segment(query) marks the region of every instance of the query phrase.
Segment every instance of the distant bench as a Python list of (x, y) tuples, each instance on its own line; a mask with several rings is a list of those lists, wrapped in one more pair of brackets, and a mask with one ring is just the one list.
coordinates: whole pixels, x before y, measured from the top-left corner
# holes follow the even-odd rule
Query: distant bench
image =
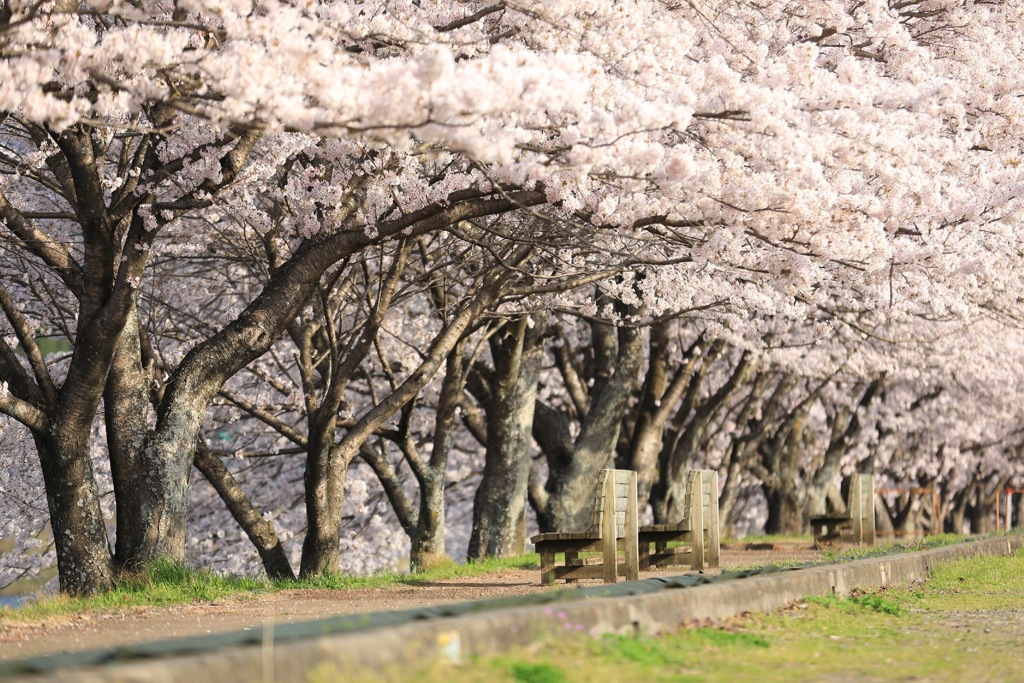
[(854, 473), (851, 478), (847, 500), (846, 513), (814, 516), (810, 518), (811, 529), (816, 543), (821, 544), (839, 541), (869, 545), (874, 545), (875, 537), (874, 494), (873, 475)]
[[(659, 524), (642, 526), (639, 530), (640, 568), (688, 565), (695, 570), (703, 570), (707, 560), (707, 566), (717, 568), (720, 564), (720, 547), (718, 481), (718, 472), (709, 470), (689, 470), (687, 476), (681, 520), (673, 524)], [(687, 544), (669, 547), (668, 543), (680, 543)]]
[[(581, 579), (603, 579), (605, 583), (616, 583), (618, 575), (636, 581), (639, 577), (639, 560), (636, 473), (632, 471), (606, 469), (601, 472), (599, 483), (592, 505), (591, 524), (584, 532), (544, 533), (533, 536), (531, 540), (541, 557), (541, 584), (552, 584), (558, 579), (571, 583)], [(601, 551), (600, 557), (580, 558), (579, 554), (588, 551)], [(556, 553), (564, 553), (565, 561), (563, 565), (556, 564)], [(620, 550), (623, 554), (623, 562), (618, 560)]]

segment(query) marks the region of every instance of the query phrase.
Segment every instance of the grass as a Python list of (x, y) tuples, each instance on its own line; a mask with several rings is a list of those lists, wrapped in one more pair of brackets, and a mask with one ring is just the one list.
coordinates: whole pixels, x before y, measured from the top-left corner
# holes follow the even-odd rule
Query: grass
[(949, 534), (939, 534), (925, 537), (908, 542), (893, 541), (872, 546), (853, 546), (842, 550), (824, 549), (821, 554), (821, 560), (827, 562), (848, 561), (908, 552), (912, 552), (945, 546), (963, 542), (969, 539), (961, 535)]
[(1024, 637), (1024, 553), (1008, 557), (980, 557), (939, 565), (927, 583), (843, 597), (810, 598), (779, 612), (736, 619), (718, 628), (685, 629), (662, 637), (611, 636), (599, 639), (563, 638), (527, 650), (479, 660), (460, 667), (437, 667), (418, 673), (418, 681), (453, 683), (479, 681), (543, 683), (574, 680), (677, 682), (756, 680), (763, 683), (828, 680), (886, 681), (891, 680), (924, 680), (940, 682), (1021, 680), (1020, 653)]
[(220, 576), (207, 571), (191, 570), (169, 561), (159, 560), (146, 570), (123, 578), (113, 590), (96, 596), (76, 597), (48, 594), (17, 608), (0, 608), (0, 624), (33, 620), (60, 615), (72, 615), (94, 610), (108, 610), (128, 607), (161, 606), (205, 602), (267, 590), (270, 585), (261, 580)]
[(354, 589), (379, 588), (397, 585), (411, 585), (431, 583), (435, 581), (484, 575), (510, 569), (530, 569), (539, 567), (539, 557), (535, 552), (511, 558), (493, 558), (461, 564), (451, 560), (435, 562), (425, 570), (409, 574), (402, 574), (394, 572), (384, 572), (368, 576), (350, 576), (335, 574), (293, 581), (285, 581), (275, 582), (274, 587), (280, 589), (298, 589), (313, 588), (350, 590)]
[(166, 560), (160, 560), (144, 571), (124, 577), (112, 591), (97, 596), (74, 598), (61, 595), (44, 595), (18, 608), (0, 607), (0, 624), (40, 620), (49, 617), (132, 607), (166, 606), (238, 598), (284, 589), (322, 589), (353, 590), (401, 585), (427, 584), (434, 581), (483, 575), (508, 569), (535, 568), (539, 566), (539, 558), (535, 553), (518, 557), (492, 559), (459, 565), (453, 561), (436, 562), (427, 570), (413, 574), (383, 573), (367, 576), (348, 576), (337, 574), (300, 580), (271, 582), (258, 579), (221, 576), (208, 571), (190, 569)]

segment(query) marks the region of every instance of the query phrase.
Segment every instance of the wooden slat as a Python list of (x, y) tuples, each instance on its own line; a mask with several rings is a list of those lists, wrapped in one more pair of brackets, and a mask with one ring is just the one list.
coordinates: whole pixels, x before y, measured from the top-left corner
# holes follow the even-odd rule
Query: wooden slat
[(544, 542), (557, 541), (582, 540), (596, 540), (600, 538), (599, 535), (587, 532), (549, 532), (536, 535), (530, 538), (531, 542), (535, 544)]
[(709, 514), (707, 518), (708, 526), (708, 566), (717, 569), (720, 565), (720, 529), (718, 487), (718, 472), (712, 471), (709, 478), (709, 499), (708, 506)]
[[(698, 570), (704, 570), (704, 524), (705, 510), (703, 504), (694, 504), (691, 509), (691, 521), (692, 525), (691, 536), (691, 543), (693, 550), (692, 568)], [(700, 482), (703, 475), (700, 471), (691, 471), (692, 483), (699, 491)]]
[(625, 509), (625, 527), (623, 535), (625, 562), (625, 577), (627, 581), (634, 581), (639, 579), (639, 565), (637, 477), (635, 472), (629, 472), (629, 487)]
[[(616, 529), (613, 507), (611, 515), (605, 508), (601, 528), (603, 552), (603, 560), (602, 565), (604, 582), (609, 583), (616, 583), (617, 579), (616, 562), (616, 548), (615, 543)], [(605, 505), (607, 506), (609, 501), (614, 499), (615, 480), (614, 476), (606, 476), (604, 484), (605, 496)]]

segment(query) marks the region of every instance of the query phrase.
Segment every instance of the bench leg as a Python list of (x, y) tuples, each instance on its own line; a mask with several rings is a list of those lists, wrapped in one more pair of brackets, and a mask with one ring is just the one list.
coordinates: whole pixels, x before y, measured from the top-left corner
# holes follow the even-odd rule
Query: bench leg
[[(576, 551), (565, 551), (565, 565), (569, 566), (573, 560), (577, 560), (580, 554)], [(565, 579), (566, 584), (578, 584), (580, 580), (571, 578)]]
[(610, 539), (606, 536), (602, 539), (603, 552), (602, 567), (603, 581), (606, 583), (617, 583), (617, 557), (616, 540), (613, 533)]
[(628, 536), (625, 540), (625, 577), (627, 581), (635, 581), (639, 579), (639, 546), (635, 532), (632, 536)]
[(641, 542), (639, 545), (639, 555), (638, 562), (640, 570), (648, 570), (651, 565), (651, 544), (648, 542)]
[(555, 552), (547, 548), (538, 549), (541, 557), (541, 585), (552, 585), (555, 581)]

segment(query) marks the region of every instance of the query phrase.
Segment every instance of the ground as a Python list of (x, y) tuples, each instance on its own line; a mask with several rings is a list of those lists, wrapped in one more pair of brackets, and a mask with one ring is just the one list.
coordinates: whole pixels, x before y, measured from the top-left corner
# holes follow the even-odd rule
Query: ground
[[(266, 623), (283, 623), (318, 619), (336, 615), (405, 609), (533, 593), (550, 589), (539, 584), (539, 570), (508, 570), (483, 576), (439, 581), (432, 583), (341, 591), (331, 590), (291, 590), (247, 596), (237, 599), (172, 607), (131, 608), (101, 612), (92, 612), (70, 617), (51, 617), (43, 621), (0, 625), (0, 660), (55, 653), (263, 627)], [(818, 560), (821, 554), (812, 548), (780, 545), (749, 548), (742, 546), (722, 548), (722, 568), (745, 568), (780, 562), (801, 562)], [(686, 573), (678, 568), (642, 573), (641, 578)]]

